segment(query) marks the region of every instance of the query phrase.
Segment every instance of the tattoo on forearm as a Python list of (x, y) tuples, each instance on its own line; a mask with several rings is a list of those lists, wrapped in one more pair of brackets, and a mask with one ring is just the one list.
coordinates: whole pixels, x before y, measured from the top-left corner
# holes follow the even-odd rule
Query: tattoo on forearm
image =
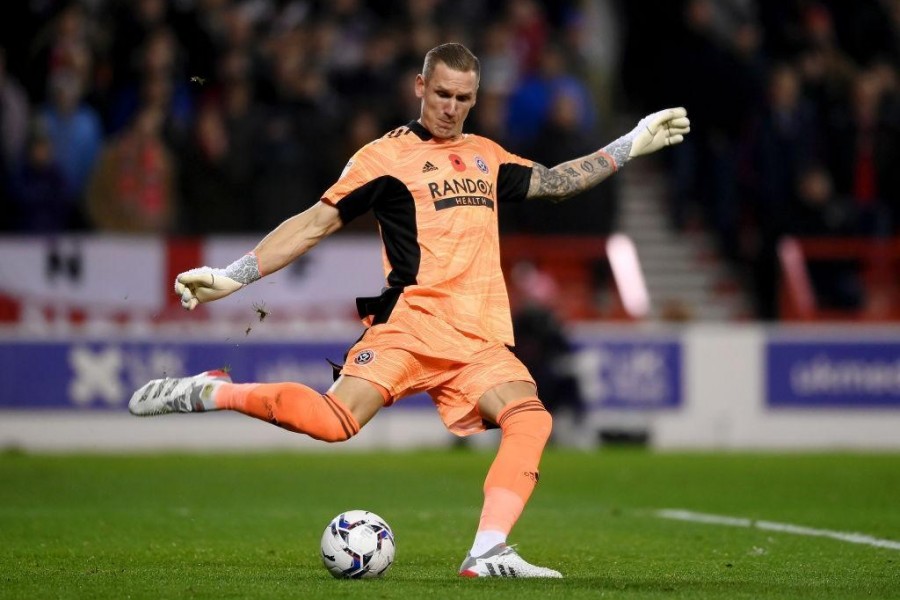
[(531, 180), (528, 194), (528, 198), (545, 198), (555, 202), (559, 202), (589, 189), (598, 184), (617, 170), (614, 165), (602, 152), (578, 158), (551, 168), (535, 163), (533, 167)]

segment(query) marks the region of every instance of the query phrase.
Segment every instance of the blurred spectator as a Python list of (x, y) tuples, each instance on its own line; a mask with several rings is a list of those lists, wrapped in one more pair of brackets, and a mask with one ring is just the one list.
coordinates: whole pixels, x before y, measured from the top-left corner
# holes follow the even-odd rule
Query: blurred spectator
[(12, 219), (16, 230), (22, 233), (47, 234), (60, 234), (80, 227), (82, 220), (78, 206), (68, 191), (63, 172), (55, 159), (53, 145), (44, 124), (37, 120), (32, 123), (23, 160), (16, 167), (13, 173), (11, 188), (12, 200)]
[(18, 80), (9, 73), (6, 68), (6, 51), (0, 46), (0, 133), (2, 137), (0, 141), (0, 165), (8, 169), (14, 166), (17, 161), (22, 155), (28, 133), (28, 128), (30, 108), (25, 90)]
[(507, 119), (507, 134), (513, 149), (522, 152), (533, 146), (541, 130), (547, 123), (550, 116), (553, 102), (561, 94), (565, 94), (577, 104), (578, 127), (587, 134), (594, 133), (595, 121), (595, 108), (587, 86), (569, 71), (567, 58), (556, 44), (548, 44), (539, 58), (539, 69), (533, 73), (525, 75), (512, 91), (509, 100)]
[(331, 77), (334, 92), (346, 99), (348, 105), (355, 107), (365, 106), (370, 110), (376, 110), (385, 128), (393, 128), (398, 123), (388, 123), (387, 119), (394, 114), (393, 100), (396, 83), (399, 79), (400, 72), (398, 60), (400, 51), (396, 32), (389, 30), (382, 30), (372, 35), (367, 41), (363, 60), (353, 68), (345, 68)]
[(252, 33), (249, 20), (255, 7), (263, 8), (268, 2), (263, 3), (228, 0), (199, 0), (191, 2), (167, 2), (172, 13), (166, 21), (167, 25), (172, 29), (178, 41), (179, 57), (178, 67), (182, 75), (189, 77), (213, 78), (218, 57), (228, 49), (252, 43)]
[(871, 72), (861, 72), (854, 80), (850, 96), (849, 110), (833, 114), (831, 124), (829, 151), (829, 167), (834, 175), (835, 186), (838, 193), (852, 198), (860, 214), (860, 233), (875, 236), (886, 236), (892, 231), (891, 205), (896, 202), (896, 194), (900, 192), (900, 176), (897, 166), (900, 155), (900, 124), (889, 121), (884, 109), (882, 84), (877, 75)]
[(777, 243), (785, 228), (788, 210), (796, 192), (796, 184), (802, 169), (811, 163), (820, 151), (819, 131), (811, 103), (802, 95), (798, 75), (790, 64), (781, 64), (772, 69), (769, 78), (766, 102), (754, 119), (744, 142), (748, 148), (749, 156), (745, 183), (751, 196), (750, 209), (754, 234), (748, 258), (753, 266), (758, 316), (770, 319), (777, 317)]
[(488, 92), (479, 92), (476, 109), (471, 112), (469, 129), (473, 133), (490, 138), (505, 146), (509, 145), (507, 130), (507, 106), (506, 97), (500, 94)]
[(116, 88), (109, 111), (108, 128), (113, 135), (131, 123), (142, 106), (152, 102), (166, 115), (164, 135), (171, 146), (179, 148), (185, 140), (193, 118), (194, 98), (190, 88), (190, 79), (184, 74), (179, 43), (172, 30), (166, 27), (161, 27), (147, 33), (138, 56), (139, 64), (134, 78)]
[(254, 161), (246, 153), (246, 147), (235, 145), (229, 134), (228, 126), (221, 109), (216, 104), (209, 104), (199, 111), (194, 133), (185, 154), (180, 174), (180, 189), (183, 196), (182, 204), (181, 227), (192, 234), (223, 234), (244, 232), (253, 221), (253, 204), (251, 200), (251, 187)]
[(76, 78), (83, 95), (87, 96), (93, 91), (95, 59), (102, 51), (102, 43), (100, 39), (100, 30), (80, 2), (64, 2), (56, 15), (46, 23), (31, 41), (28, 88), (32, 98), (44, 101), (53, 93), (49, 85), (55, 73), (65, 71)]
[(839, 237), (856, 235), (859, 229), (858, 212), (850, 198), (836, 194), (829, 171), (823, 165), (812, 163), (797, 173), (794, 188), (794, 197), (788, 205), (787, 233), (795, 235), (817, 237)]
[(506, 21), (498, 21), (488, 25), (483, 33), (481, 47), (477, 50), (482, 70), (481, 79), (479, 85), (479, 96), (488, 95), (494, 95), (505, 99), (511, 93), (518, 81), (520, 75), (516, 52), (513, 30)]
[[(381, 120), (382, 134), (398, 125), (405, 124), (416, 118), (419, 113), (421, 101), (411, 91), (412, 87), (410, 82), (414, 82), (416, 74), (420, 73), (423, 65), (417, 64), (406, 69), (393, 86), (391, 104), (395, 113), (387, 117), (387, 122)], [(479, 109), (470, 112), (473, 118), (477, 115), (481, 108), (482, 97), (479, 93), (477, 104)], [(352, 153), (354, 149), (347, 148)], [(366, 107), (361, 108), (366, 111)]]
[(679, 91), (677, 103), (686, 106), (691, 113), (692, 132), (680, 150), (671, 157), (676, 177), (672, 198), (673, 224), (678, 228), (694, 225), (692, 208), (699, 205), (702, 222), (713, 231), (722, 254), (733, 261), (739, 258), (738, 240), (740, 196), (738, 186), (739, 142), (753, 108), (759, 101), (761, 85), (758, 56), (758, 35), (753, 22), (743, 22), (737, 26), (742, 35), (726, 41), (717, 21), (717, 7), (711, 0), (690, 0), (684, 4), (683, 27), (664, 69), (668, 72), (677, 73), (681, 83), (673, 83)]
[(889, 56), (894, 60), (900, 58), (897, 53), (897, 30), (890, 17), (891, 5), (897, 6), (893, 0), (855, 0), (851, 2), (832, 0), (826, 3), (833, 18), (833, 25), (837, 41), (854, 63), (866, 67), (879, 58)]
[[(398, 66), (402, 69), (415, 69), (417, 73), (421, 68), (422, 58), (430, 49), (442, 43), (443, 37), (439, 28), (434, 23), (422, 23), (415, 26), (409, 33), (409, 37), (405, 46), (402, 50), (398, 62)], [(409, 81), (401, 74), (396, 81)]]
[(813, 4), (803, 12), (800, 24), (805, 35), (803, 44), (797, 54), (797, 62), (803, 82), (804, 94), (812, 100), (816, 107), (819, 125), (826, 127), (828, 119), (832, 113), (844, 111), (846, 104), (846, 98), (856, 72), (857, 67), (839, 46), (835, 37), (830, 14), (823, 6)]
[(261, 132), (259, 162), (260, 172), (254, 196), (257, 219), (253, 227), (258, 230), (268, 230), (287, 218), (307, 208), (319, 199), (319, 194), (328, 187), (326, 182), (335, 177), (346, 162), (346, 157), (342, 157), (337, 168), (335, 158), (338, 152), (333, 132), (338, 128), (340, 103), (330, 88), (322, 72), (306, 62), (304, 38), (297, 33), (281, 36), (273, 57), (275, 61), (272, 73), (275, 97), (266, 108)]
[(11, 178), (20, 166), (25, 150), (30, 109), (24, 87), (6, 70), (6, 50), (0, 47), (0, 232), (14, 226), (10, 215), (1, 208), (7, 205), (7, 200), (11, 194)]
[(103, 132), (100, 116), (97, 111), (83, 100), (83, 89), (81, 80), (76, 73), (68, 69), (58, 69), (50, 74), (50, 102), (40, 110), (41, 121), (46, 125), (48, 135), (53, 145), (53, 153), (64, 174), (67, 188), (75, 201), (83, 200), (86, 185), (103, 141)]
[(510, 25), (512, 29), (512, 36), (515, 43), (518, 62), (517, 73), (525, 75), (531, 75), (540, 68), (543, 61), (543, 56), (549, 37), (549, 24), (546, 20), (543, 5), (535, 0), (508, 0), (506, 8)]
[(164, 234), (173, 231), (176, 208), (174, 160), (162, 137), (164, 116), (158, 106), (148, 105), (138, 112), (130, 126), (109, 140), (106, 144), (92, 176), (88, 197), (89, 216), (96, 229), (103, 232)]
[(377, 17), (365, 3), (358, 0), (336, 0), (325, 3), (320, 25), (327, 33), (328, 42), (326, 48), (327, 53), (324, 57), (325, 67), (330, 74), (338, 77), (361, 68), (365, 60), (368, 41), (377, 27)]
[(217, 70), (218, 85), (210, 85), (205, 96), (205, 105), (200, 111), (190, 140), (180, 155), (180, 191), (182, 214), (179, 224), (186, 233), (206, 234), (243, 232), (255, 229), (255, 209), (253, 200), (260, 169), (258, 158), (262, 125), (264, 121), (263, 111), (256, 101), (251, 57), (242, 49), (231, 49), (222, 57)]
[(135, 0), (130, 2), (116, 2), (112, 8), (112, 22), (113, 40), (111, 44), (111, 59), (113, 74), (113, 84), (116, 90), (134, 87), (140, 78), (147, 40), (153, 32), (165, 27), (169, 21), (170, 14), (167, 0)]
[[(800, 236), (823, 237), (851, 236), (858, 234), (858, 211), (850, 200), (835, 193), (828, 171), (819, 165), (812, 165), (797, 176), (796, 199), (791, 205), (788, 233)], [(858, 261), (849, 260), (816, 260), (809, 262), (807, 266), (817, 303), (821, 308), (856, 309), (862, 306), (864, 296)]]
[(609, 122), (622, 92), (620, 73), (624, 32), (626, 25), (622, 19), (622, 10), (617, 0), (593, 0), (584, 2), (577, 2), (566, 10), (563, 17), (561, 43), (565, 54), (572, 63), (573, 72), (587, 84), (595, 101), (596, 109), (604, 122)]

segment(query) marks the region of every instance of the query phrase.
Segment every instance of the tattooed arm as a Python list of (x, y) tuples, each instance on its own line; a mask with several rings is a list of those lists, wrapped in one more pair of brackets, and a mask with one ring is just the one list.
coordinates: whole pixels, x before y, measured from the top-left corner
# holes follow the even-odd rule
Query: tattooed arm
[(552, 168), (534, 162), (527, 198), (535, 198), (548, 199), (554, 202), (560, 202), (593, 187), (617, 171), (617, 165), (610, 155), (601, 150), (597, 152), (560, 164)]
[(673, 108), (654, 113), (641, 120), (635, 129), (594, 153), (548, 168), (535, 162), (533, 168), (527, 197), (548, 199), (554, 202), (559, 202), (592, 188), (624, 166), (631, 158), (654, 152), (663, 147), (680, 143), (690, 130), (690, 125), (685, 108)]

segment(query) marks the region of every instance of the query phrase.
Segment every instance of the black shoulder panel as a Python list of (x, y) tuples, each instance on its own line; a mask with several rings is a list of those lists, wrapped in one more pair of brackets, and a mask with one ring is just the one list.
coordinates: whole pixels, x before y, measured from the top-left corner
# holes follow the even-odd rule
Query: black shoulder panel
[(346, 224), (371, 209), (378, 196), (385, 185), (385, 180), (390, 179), (388, 176), (383, 176), (370, 181), (355, 189), (340, 200), (336, 205), (342, 222)]
[(505, 163), (500, 165), (497, 182), (497, 196), (498, 202), (520, 202), (526, 199), (530, 183), (532, 171), (532, 167), (511, 163)]

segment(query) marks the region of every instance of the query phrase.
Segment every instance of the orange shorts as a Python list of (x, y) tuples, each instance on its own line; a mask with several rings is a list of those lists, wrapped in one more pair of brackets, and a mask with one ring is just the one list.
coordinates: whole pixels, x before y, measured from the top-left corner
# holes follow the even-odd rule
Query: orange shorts
[(401, 298), (387, 322), (370, 327), (359, 341), (349, 350), (342, 374), (366, 379), (387, 389), (390, 395), (385, 405), (417, 393), (426, 392), (431, 396), (446, 427), (456, 435), (465, 436), (485, 430), (486, 426), (477, 410), (477, 403), (483, 394), (498, 385), (513, 381), (535, 382), (528, 370), (506, 346), (500, 343), (491, 343), (464, 335), (436, 317), (410, 308)]

